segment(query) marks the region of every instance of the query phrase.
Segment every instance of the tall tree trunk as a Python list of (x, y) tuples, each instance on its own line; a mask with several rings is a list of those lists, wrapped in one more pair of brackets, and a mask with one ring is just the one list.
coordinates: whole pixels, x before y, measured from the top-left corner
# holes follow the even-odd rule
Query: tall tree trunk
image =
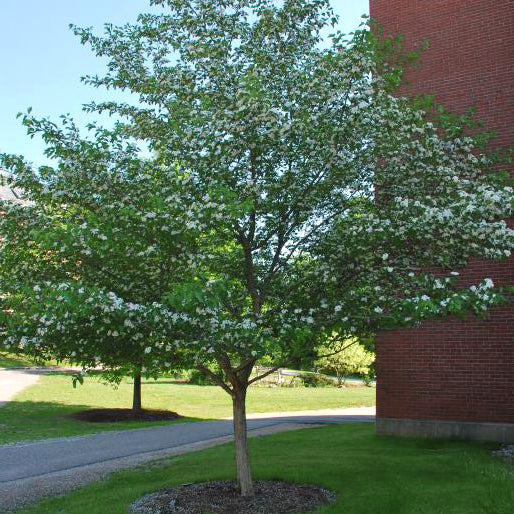
[(234, 391), (232, 396), (233, 404), (233, 419), (237, 473), (237, 480), (241, 495), (244, 497), (254, 497), (254, 490), (248, 451), (247, 440), (247, 427), (245, 403), (246, 395), (246, 389), (244, 386)]
[(133, 379), (134, 379), (133, 386), (133, 401), (132, 410), (135, 412), (141, 412), (142, 408), (141, 397), (141, 372), (135, 372)]
[(256, 360), (249, 360), (235, 368), (232, 367), (229, 357), (226, 353), (221, 353), (216, 356), (218, 364), (225, 374), (226, 381), (214, 373), (204, 366), (199, 366), (198, 369), (210, 376), (231, 396), (233, 404), (233, 419), (234, 437), (236, 457), (237, 481), (241, 496), (246, 497), (251, 497), (255, 496), (250, 464), (247, 440), (246, 398), (247, 389), (251, 382), (249, 379)]

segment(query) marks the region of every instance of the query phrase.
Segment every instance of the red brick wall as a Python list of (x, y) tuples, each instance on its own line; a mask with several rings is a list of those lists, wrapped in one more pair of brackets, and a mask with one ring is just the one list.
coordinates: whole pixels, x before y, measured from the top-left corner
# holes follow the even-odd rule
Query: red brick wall
[[(487, 320), (450, 320), (425, 323), (420, 328), (385, 332), (377, 337), (377, 415), (381, 417), (436, 420), (506, 422), (514, 423), (514, 305), (493, 310)], [(384, 28), (386, 33), (405, 34), (407, 47), (416, 47), (426, 38), (431, 46), (423, 55), (421, 68), (407, 73), (412, 93), (434, 93), (436, 100), (455, 112), (460, 113), (473, 106), (487, 130), (497, 130), (499, 135), (494, 143), (498, 146), (514, 144), (514, 0), (370, 0), (370, 13)], [(514, 284), (514, 257), (501, 263), (473, 262), (462, 275), (462, 283), (469, 284), (488, 276), (498, 284)]]

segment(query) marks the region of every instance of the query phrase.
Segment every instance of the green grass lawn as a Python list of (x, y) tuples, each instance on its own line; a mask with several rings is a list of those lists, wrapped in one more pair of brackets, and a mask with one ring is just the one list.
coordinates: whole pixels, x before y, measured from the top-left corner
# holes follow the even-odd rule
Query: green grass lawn
[[(66, 418), (67, 414), (90, 408), (126, 408), (131, 407), (132, 382), (125, 379), (117, 390), (102, 383), (97, 378), (87, 377), (83, 386), (72, 387), (70, 375), (62, 374), (43, 375), (37, 384), (25, 390), (0, 410), (0, 444), (23, 440), (84, 434), (108, 430), (116, 430), (171, 423), (167, 422), (129, 422), (105, 424), (85, 423)], [(274, 388), (254, 387), (248, 392), (247, 409), (248, 413), (331, 408), (375, 405), (375, 389), (366, 387), (354, 388)], [(199, 386), (177, 383), (169, 379), (161, 379), (157, 382), (152, 380), (143, 382), (143, 408), (165, 409), (172, 410), (190, 419), (208, 419), (231, 416), (231, 398), (217, 386)]]
[(27, 355), (4, 352), (0, 352), (0, 368), (15, 368), (19, 367), (26, 368), (42, 368), (52, 366), (66, 367), (69, 363), (66, 361), (57, 362), (56, 360), (52, 359), (44, 361), (37, 361), (33, 358)]
[[(249, 440), (255, 480), (284, 480), (326, 487), (337, 494), (338, 502), (317, 512), (327, 514), (512, 514), (514, 502), (514, 468), (490, 457), (491, 444), (403, 439), (375, 436), (373, 425), (358, 424), (326, 427), (279, 434)], [(28, 510), (24, 510), (22, 514), (105, 514), (107, 505), (109, 514), (127, 514), (129, 504), (143, 494), (183, 483), (234, 479), (234, 452), (231, 444), (218, 447), (165, 460), (160, 463), (114, 474), (110, 478), (59, 498), (45, 500)]]
[(0, 368), (23, 367), (36, 367), (34, 360), (28, 357), (23, 355), (19, 355), (5, 352), (0, 352)]

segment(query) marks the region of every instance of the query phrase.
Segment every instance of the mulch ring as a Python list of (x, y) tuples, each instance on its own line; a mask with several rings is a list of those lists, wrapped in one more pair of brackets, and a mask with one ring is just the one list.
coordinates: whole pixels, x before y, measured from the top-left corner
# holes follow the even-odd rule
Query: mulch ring
[(104, 423), (128, 421), (154, 421), (175, 420), (183, 417), (173, 411), (161, 410), (148, 410), (134, 411), (131, 409), (106, 409), (90, 409), (67, 415), (70, 418), (81, 421), (99, 423)]
[(278, 481), (254, 481), (255, 493), (254, 498), (244, 498), (240, 496), (236, 483), (228, 481), (213, 481), (203, 483), (182, 485), (174, 488), (145, 495), (130, 505), (130, 512), (137, 514), (300, 514), (313, 512), (322, 505), (327, 505), (334, 502), (336, 498), (334, 493), (322, 488)]

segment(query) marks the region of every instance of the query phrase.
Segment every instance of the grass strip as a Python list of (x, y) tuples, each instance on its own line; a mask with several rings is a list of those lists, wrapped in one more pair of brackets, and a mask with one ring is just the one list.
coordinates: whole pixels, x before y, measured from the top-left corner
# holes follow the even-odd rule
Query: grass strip
[[(12, 401), (0, 409), (0, 444), (26, 440), (79, 435), (107, 431), (146, 427), (187, 421), (194, 419), (211, 419), (230, 416), (232, 412), (231, 400), (228, 395), (217, 386), (199, 386), (179, 383), (164, 378), (157, 381), (145, 381), (143, 385), (143, 408), (173, 410), (189, 419), (183, 420), (154, 422), (86, 423), (66, 418), (67, 414), (90, 408), (126, 408), (131, 406), (132, 382), (128, 379), (123, 381), (117, 390), (93, 377), (86, 378), (84, 385), (72, 388), (70, 375), (52, 373), (51, 375), (43, 375), (37, 384), (23, 391)], [(290, 411), (375, 405), (375, 389), (366, 387), (354, 388), (274, 388), (254, 387), (249, 390), (247, 409), (248, 413)]]
[[(335, 492), (338, 499), (334, 505), (318, 510), (319, 514), (510, 514), (514, 503), (514, 467), (492, 458), (489, 452), (495, 445), (489, 444), (447, 441), (433, 441), (375, 436), (373, 425), (358, 424), (326, 427), (279, 434), (250, 440), (250, 447), (255, 480), (284, 480), (325, 487)], [(234, 479), (234, 453), (232, 445), (222, 446), (185, 455), (111, 475), (109, 479), (91, 485), (62, 497), (44, 500), (35, 506), (23, 511), (23, 514), (126, 514), (129, 504), (143, 494), (185, 483)]]
[(6, 368), (29, 367), (38, 367), (34, 360), (27, 357), (23, 355), (19, 355), (6, 352), (0, 352), (0, 368)]

